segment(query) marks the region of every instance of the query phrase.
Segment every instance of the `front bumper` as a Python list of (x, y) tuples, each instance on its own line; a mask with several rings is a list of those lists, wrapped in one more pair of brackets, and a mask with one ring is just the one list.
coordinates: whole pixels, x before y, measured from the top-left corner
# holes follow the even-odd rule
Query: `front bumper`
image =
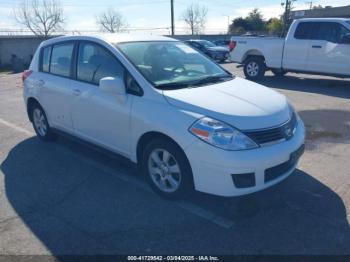
[[(193, 144), (186, 148), (185, 152), (191, 164), (193, 174), (195, 190), (211, 194), (223, 196), (235, 196), (247, 194), (262, 190), (271, 186), (281, 181), (290, 175), (295, 169), (299, 159), (291, 159), (291, 155), (304, 145), (305, 133), (304, 123), (298, 118), (298, 125), (293, 137), (290, 140), (279, 143), (250, 150), (236, 151), (228, 151), (216, 148), (199, 140)], [(253, 174), (254, 178), (254, 186), (242, 187), (236, 186), (233, 178), (235, 174), (240, 174), (241, 177), (245, 174)]]

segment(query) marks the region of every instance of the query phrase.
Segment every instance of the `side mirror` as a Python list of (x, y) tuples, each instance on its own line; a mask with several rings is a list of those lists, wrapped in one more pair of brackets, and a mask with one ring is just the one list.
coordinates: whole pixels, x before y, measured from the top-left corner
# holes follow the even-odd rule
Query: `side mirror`
[(343, 35), (341, 39), (341, 44), (350, 44), (350, 33), (346, 33), (348, 34)]
[(117, 77), (105, 77), (99, 80), (99, 86), (104, 92), (111, 93), (118, 95), (125, 96), (126, 94), (126, 90), (124, 81), (121, 78)]

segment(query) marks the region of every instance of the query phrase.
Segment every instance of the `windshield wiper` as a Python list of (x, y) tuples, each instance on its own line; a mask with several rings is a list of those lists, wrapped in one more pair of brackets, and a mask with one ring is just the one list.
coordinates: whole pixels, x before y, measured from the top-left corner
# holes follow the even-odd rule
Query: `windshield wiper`
[(209, 83), (216, 83), (226, 81), (233, 79), (233, 76), (231, 75), (215, 75), (213, 76), (208, 76), (197, 81), (194, 82), (193, 81), (191, 86), (198, 86), (203, 85)]
[(198, 80), (182, 83), (175, 83), (177, 82), (171, 83), (166, 83), (157, 85), (154, 87), (164, 90), (171, 90), (183, 88), (189, 88), (204, 85), (210, 83), (216, 83), (226, 81), (233, 79), (232, 75), (226, 74), (228, 75), (219, 75), (209, 76), (202, 78)]
[(171, 90), (183, 88), (189, 87), (191, 85), (188, 83), (163, 83), (165, 84), (161, 84), (155, 85), (155, 87), (163, 90)]

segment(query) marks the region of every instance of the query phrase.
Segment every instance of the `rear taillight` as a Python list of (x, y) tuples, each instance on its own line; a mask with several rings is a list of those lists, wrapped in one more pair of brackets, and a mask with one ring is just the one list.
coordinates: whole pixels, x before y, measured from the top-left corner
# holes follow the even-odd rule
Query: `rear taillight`
[(31, 75), (33, 71), (31, 70), (25, 70), (22, 74), (22, 81), (24, 82), (26, 79), (27, 78)]
[(232, 51), (232, 49), (233, 51), (236, 46), (236, 41), (230, 41), (229, 46), (230, 53)]

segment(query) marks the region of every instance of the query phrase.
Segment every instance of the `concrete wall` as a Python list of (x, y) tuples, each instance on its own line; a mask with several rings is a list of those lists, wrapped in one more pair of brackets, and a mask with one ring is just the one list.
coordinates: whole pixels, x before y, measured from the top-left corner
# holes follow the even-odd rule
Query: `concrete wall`
[(0, 67), (11, 67), (12, 57), (14, 55), (19, 59), (21, 59), (25, 65), (28, 65), (37, 48), (44, 39), (44, 38), (40, 37), (30, 36), (0, 36)]

